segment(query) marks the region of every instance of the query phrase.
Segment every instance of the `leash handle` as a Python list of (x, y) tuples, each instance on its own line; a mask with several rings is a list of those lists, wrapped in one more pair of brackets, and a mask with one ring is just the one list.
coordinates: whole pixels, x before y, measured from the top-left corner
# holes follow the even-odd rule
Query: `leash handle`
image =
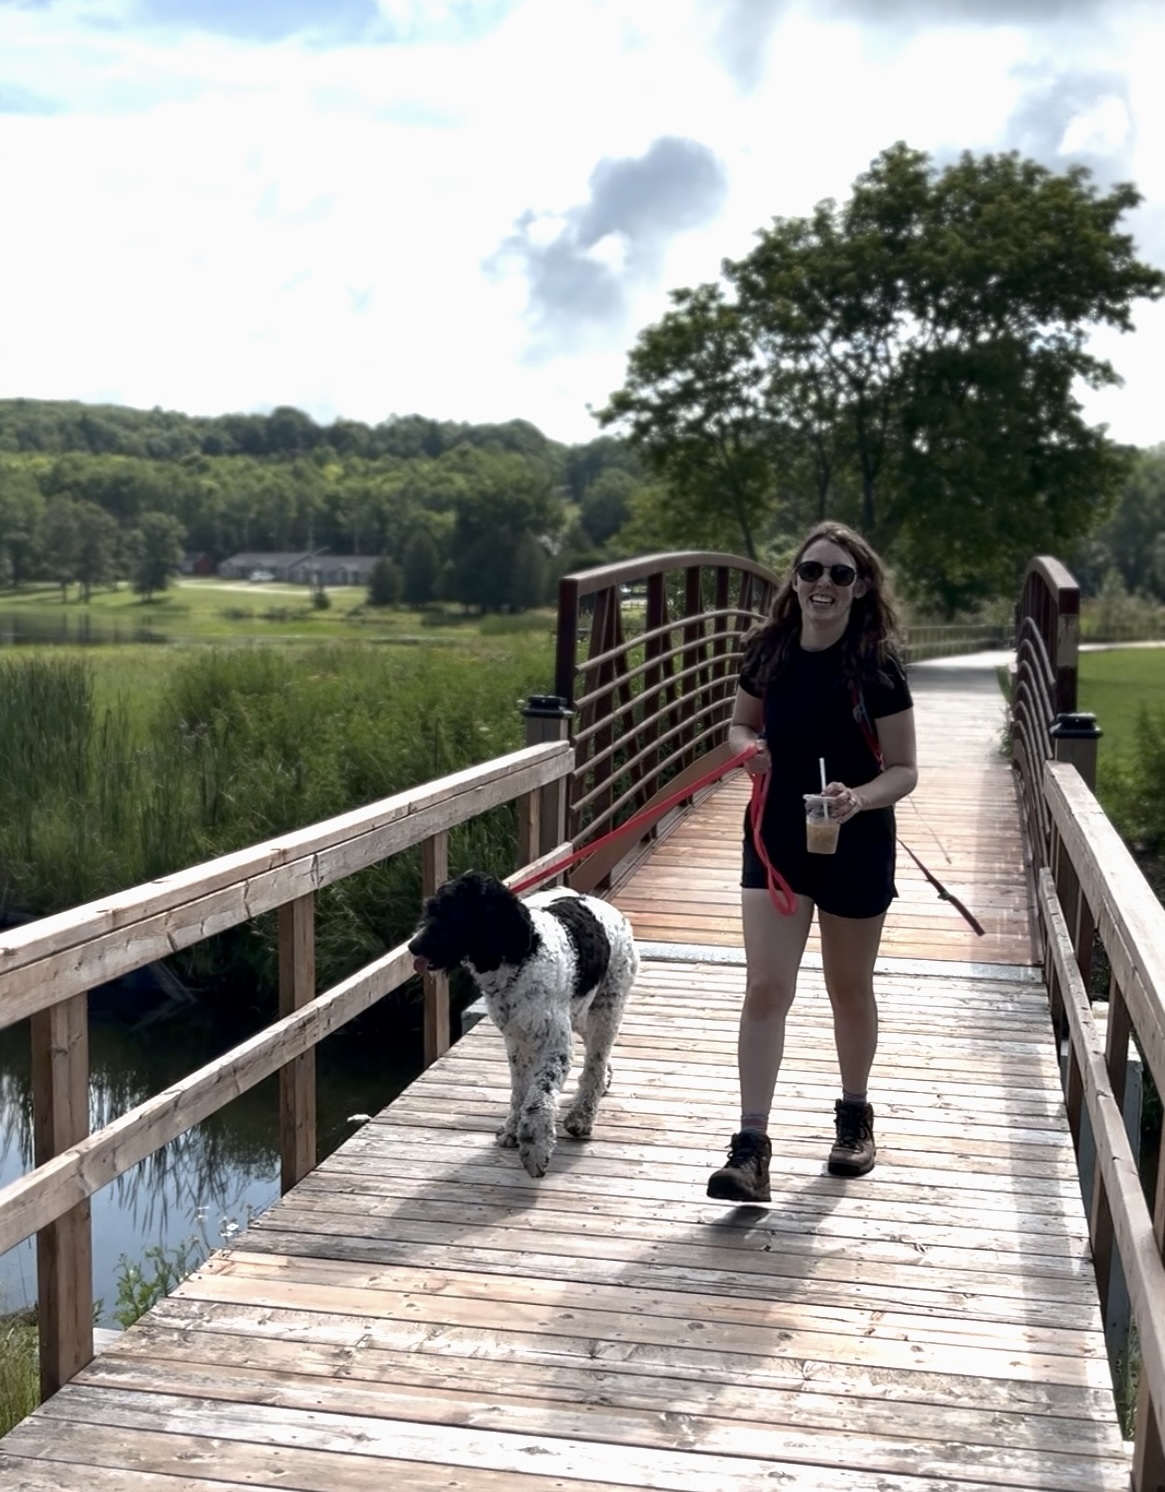
[[(755, 850), (766, 872), (768, 896), (775, 910), (782, 916), (791, 916), (796, 908), (796, 895), (780, 873), (772, 864), (763, 841), (761, 829), (771, 774), (767, 773), (753, 778), (749, 809), (749, 823)], [(761, 743), (762, 737), (758, 742), (758, 750)]]

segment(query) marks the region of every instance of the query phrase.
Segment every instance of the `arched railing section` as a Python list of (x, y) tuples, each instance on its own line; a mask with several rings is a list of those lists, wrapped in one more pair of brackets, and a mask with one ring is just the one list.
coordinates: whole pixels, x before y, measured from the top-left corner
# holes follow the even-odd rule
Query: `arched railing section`
[[(780, 581), (772, 571), (746, 558), (714, 552), (688, 551), (643, 557), (562, 577), (559, 589), (556, 690), (565, 722), (574, 713), (570, 735), (576, 754), (566, 818), (567, 834), (579, 847), (596, 839), (637, 813), (648, 810), (728, 758), (727, 729), (733, 709), (742, 635), (767, 613)], [(577, 889), (593, 889), (635, 845), (614, 842), (587, 860), (570, 879)]]
[(1050, 759), (1073, 762), (1090, 788), (1095, 785), (1097, 743), (1100, 736), (1094, 716), (1077, 713), (1080, 594), (1078, 584), (1064, 565), (1052, 557), (1038, 556), (1028, 566), (1016, 612), (1015, 655), (1011, 692), (1012, 753), (1030, 881), (1029, 890), (1035, 894), (1040, 869), (1050, 864), (1051, 827), (1043, 788), (1045, 765)]
[[(1092, 1132), (1095, 1156), (1090, 1197), (1086, 1196), (1094, 1264), (1103, 1317), (1108, 1320), (1110, 1295), (1123, 1278), (1134, 1317), (1141, 1361), (1134, 1425), (1133, 1492), (1155, 1492), (1165, 1484), (1165, 1188), (1165, 1144), (1161, 1147), (1155, 1175), (1144, 1188), (1123, 1119), (1131, 1033), (1160, 1093), (1165, 1091), (1165, 910), (1078, 770), (1071, 763), (1048, 761), (1042, 778), (1049, 826), (1049, 861), (1037, 871), (1037, 903), (1046, 951), (1045, 970), (1058, 1049), (1066, 1052), (1064, 1084), (1068, 1120), (1078, 1152), (1085, 1122)], [(1096, 1021), (1085, 972), (1091, 962), (1094, 935), (1105, 948), (1110, 968), (1106, 1023)], [(1110, 1340), (1110, 1355), (1127, 1356), (1127, 1347)]]
[[(291, 1188), (316, 1165), (315, 1048), (318, 1043), (413, 976), (413, 959), (403, 943), (332, 988), (316, 993), (314, 901), (318, 890), (404, 850), (420, 845), (424, 896), (447, 879), (449, 830), (505, 803), (518, 803), (518, 880), (569, 854), (561, 833), (558, 786), (574, 759), (568, 743), (551, 742), (523, 749), (281, 837), (0, 935), (0, 1028), (31, 1018), (35, 1169), (0, 1190), (0, 1255), (36, 1233), (41, 1391), (46, 1399), (93, 1357), (93, 1298), (90, 1196), (264, 1078), (278, 1072), (283, 1191)], [(89, 1064), (87, 990), (274, 910), (278, 916), (279, 1021), (93, 1134), (88, 1127)], [(447, 975), (423, 976), (425, 1062), (431, 1062), (451, 1045)], [(538, 849), (546, 838), (554, 846), (546, 857)]]

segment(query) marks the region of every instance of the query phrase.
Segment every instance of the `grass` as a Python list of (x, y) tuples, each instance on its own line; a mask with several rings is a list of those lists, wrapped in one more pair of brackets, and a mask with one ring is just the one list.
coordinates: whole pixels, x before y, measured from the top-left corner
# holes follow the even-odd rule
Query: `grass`
[(67, 626), (73, 636), (86, 624), (96, 634), (106, 633), (128, 638), (141, 628), (175, 642), (272, 642), (297, 643), (349, 639), (404, 643), (433, 642), (435, 632), (447, 631), (446, 645), (471, 646), (477, 636), (522, 631), (553, 633), (556, 613), (549, 609), (513, 617), (479, 617), (455, 611), (418, 612), (367, 606), (364, 587), (337, 587), (327, 592), (331, 605), (323, 610), (312, 607), (310, 588), (276, 582), (259, 584), (210, 578), (177, 577), (168, 590), (146, 603), (126, 586), (92, 591), (89, 603), (83, 603), (75, 586), (63, 603), (59, 586), (36, 584), (0, 592), (0, 623), (8, 615), (42, 626)]
[[(0, 657), (0, 907), (37, 916), (58, 911), (305, 826), (516, 749), (525, 742), (519, 704), (530, 693), (544, 692), (554, 664), (548, 639), (522, 635), (472, 638), (465, 647), (392, 648), (332, 643), (309, 647), (17, 648)], [(419, 852), (408, 851), (320, 892), (316, 953), (320, 980), (338, 979), (391, 946), (413, 922), (419, 898)], [(200, 945), (179, 959), (184, 975), (201, 987), (245, 971), (265, 990), (274, 980), (273, 934), (267, 917), (251, 929)], [(453, 830), (453, 867), (509, 872), (516, 849), (516, 809), (507, 804)]]
[(0, 1316), (0, 1435), (4, 1435), (38, 1406), (40, 1400), (38, 1357), (38, 1337), (34, 1314), (28, 1310)]
[(1104, 734), (1100, 744), (1101, 760), (1107, 755), (1131, 752), (1135, 743), (1137, 722), (1147, 703), (1165, 701), (1165, 647), (1157, 648), (1126, 648), (1080, 653), (1079, 662), (1078, 708), (1093, 713)]

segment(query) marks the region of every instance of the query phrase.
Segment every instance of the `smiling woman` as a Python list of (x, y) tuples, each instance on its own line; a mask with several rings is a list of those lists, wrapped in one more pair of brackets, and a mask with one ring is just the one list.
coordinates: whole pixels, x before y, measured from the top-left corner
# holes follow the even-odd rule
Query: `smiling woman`
[[(708, 1181), (709, 1196), (744, 1202), (769, 1200), (769, 1112), (783, 1053), (785, 1025), (814, 911), (818, 915), (826, 986), (831, 1001), (842, 1091), (835, 1106), (836, 1139), (827, 1161), (831, 1174), (859, 1177), (873, 1168), (876, 1155), (867, 1086), (877, 1042), (878, 1021), (872, 974), (886, 912), (894, 896), (895, 823), (892, 804), (912, 791), (917, 780), (912, 699), (897, 652), (897, 626), (880, 559), (855, 531), (828, 522), (812, 530), (800, 547), (767, 621), (746, 643), (729, 743), (734, 755), (756, 745), (746, 770), (765, 782), (765, 807), (756, 834), (746, 816), (743, 851), (742, 912), (747, 970), (738, 1049), (742, 1123), (730, 1142), (728, 1162)], [(791, 906), (777, 904), (774, 870), (793, 894)]]

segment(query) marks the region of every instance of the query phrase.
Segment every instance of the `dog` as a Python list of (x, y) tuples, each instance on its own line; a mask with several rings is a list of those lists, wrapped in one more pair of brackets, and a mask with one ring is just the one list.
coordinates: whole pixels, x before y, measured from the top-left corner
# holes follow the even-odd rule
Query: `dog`
[(598, 1106), (611, 1081), (610, 1055), (640, 962), (633, 934), (626, 918), (607, 902), (562, 888), (521, 899), (492, 876), (474, 870), (445, 883), (424, 904), (422, 922), (408, 945), (418, 972), (466, 967), (483, 997), (488, 1013), (504, 1038), (511, 1078), (510, 1110), (496, 1137), (501, 1147), (518, 1149), (520, 1161), (531, 1178), (545, 1175), (555, 1147), (557, 1104), (572, 1064), (572, 1029), (584, 1039), (584, 1057), (578, 1088), (563, 1123), (567, 1133), (578, 1140), (591, 1136)]

